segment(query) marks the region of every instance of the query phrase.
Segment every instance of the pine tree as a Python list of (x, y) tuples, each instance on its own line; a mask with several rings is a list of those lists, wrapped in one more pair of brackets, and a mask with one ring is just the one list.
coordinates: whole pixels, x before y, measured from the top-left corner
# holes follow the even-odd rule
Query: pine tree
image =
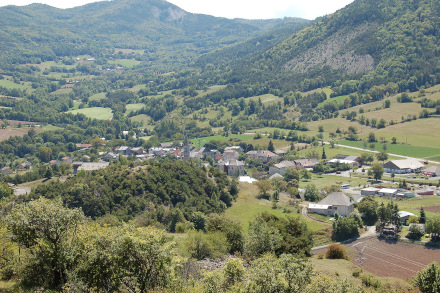
[(420, 212), (420, 216), (419, 223), (424, 224), (426, 221), (426, 217), (423, 207), (421, 207)]
[(268, 150), (272, 152), (275, 150), (274, 147), (274, 146), (271, 140), (270, 141), (268, 145)]
[(322, 160), (325, 160), (327, 158), (325, 152), (325, 148), (323, 148), (322, 157), (321, 156)]

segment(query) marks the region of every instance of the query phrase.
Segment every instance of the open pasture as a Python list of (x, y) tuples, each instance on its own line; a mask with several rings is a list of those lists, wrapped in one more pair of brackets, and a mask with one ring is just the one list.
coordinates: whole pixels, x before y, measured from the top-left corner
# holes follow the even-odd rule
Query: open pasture
[[(440, 249), (414, 244), (400, 242), (392, 240), (381, 240), (374, 237), (369, 239), (361, 239), (346, 245), (349, 251), (350, 256), (354, 263), (360, 266), (365, 270), (381, 277), (386, 277), (409, 278), (414, 277), (419, 271), (423, 269), (429, 264), (434, 261), (440, 264)], [(362, 265), (359, 259), (362, 255)], [(362, 249), (364, 254), (359, 253)]]
[(85, 108), (76, 110), (72, 110), (68, 112), (75, 114), (79, 113), (83, 114), (88, 117), (100, 120), (106, 120), (110, 119), (114, 116), (113, 115), (110, 108), (94, 107), (90, 108)]

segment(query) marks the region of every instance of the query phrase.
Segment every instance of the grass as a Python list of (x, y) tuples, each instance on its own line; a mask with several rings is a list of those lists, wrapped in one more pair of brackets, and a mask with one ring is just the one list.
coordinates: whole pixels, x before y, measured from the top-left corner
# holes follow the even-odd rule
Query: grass
[(68, 111), (73, 114), (81, 113), (90, 118), (94, 118), (100, 120), (106, 120), (110, 119), (114, 116), (113, 115), (110, 108), (94, 107), (90, 108), (86, 108), (75, 110)]
[(368, 183), (367, 179), (359, 178), (341, 177), (343, 176), (329, 175), (325, 174), (321, 176), (314, 174), (313, 173), (312, 178), (312, 179), (307, 181), (301, 180), (300, 180), (299, 184), (300, 188), (304, 188), (309, 184), (314, 184), (319, 188), (317, 189), (321, 189), (327, 186), (334, 185), (350, 184), (351, 187), (359, 186), (361, 187), (368, 184)]
[(103, 92), (104, 93), (98, 93), (93, 95), (89, 97), (89, 101), (98, 101), (106, 98), (105, 95), (107, 95)]
[[(397, 204), (400, 210), (407, 211), (413, 213), (417, 216), (420, 216), (420, 207), (440, 206), (440, 197), (435, 195), (430, 196), (423, 196), (405, 199), (398, 200), (394, 198), (382, 197), (375, 196), (376, 200), (379, 204), (383, 202), (385, 205), (392, 202)], [(425, 210), (425, 213), (428, 218), (433, 217), (439, 217), (440, 215), (439, 213), (429, 212)]]
[(151, 119), (148, 115), (142, 114), (141, 115), (137, 115), (129, 118), (132, 122), (140, 122), (144, 128), (147, 128), (151, 130), (155, 127), (151, 125), (148, 125)]
[[(258, 190), (257, 186), (253, 184), (245, 183), (240, 182), (240, 191), (237, 199), (230, 208), (226, 209), (226, 215), (231, 218), (239, 221), (246, 232), (248, 231), (249, 223), (255, 219), (260, 214), (264, 212), (268, 212), (279, 217), (284, 217), (288, 216), (295, 217), (300, 217), (302, 214), (294, 212), (290, 213), (285, 213), (280, 209), (273, 209), (271, 201), (257, 198)], [(324, 228), (325, 225), (306, 219), (302, 219), (307, 223), (308, 228), (312, 231), (318, 231)]]
[(279, 102), (283, 103), (284, 101), (284, 99), (280, 97), (270, 94), (266, 94), (264, 95), (251, 97), (246, 99), (247, 104), (250, 100), (258, 101), (260, 98), (262, 102), (264, 104), (278, 103)]
[(112, 65), (120, 66), (128, 68), (131, 68), (140, 64), (142, 62), (132, 59), (117, 59), (119, 60), (109, 61), (107, 62)]
[[(440, 154), (440, 148), (425, 147), (421, 146), (416, 146), (404, 144), (394, 144), (386, 143), (386, 152), (399, 155), (410, 156), (419, 158), (423, 158), (427, 157), (436, 156)], [(356, 147), (360, 148), (364, 148), (363, 141), (355, 141), (341, 140), (337, 143), (344, 145)], [(383, 143), (376, 142), (374, 150), (379, 151), (383, 151)]]
[(145, 104), (141, 103), (138, 103), (134, 104), (130, 104), (126, 105), (126, 114), (129, 114), (131, 112), (137, 111), (145, 107)]
[(49, 124), (48, 125), (42, 126), (41, 129), (45, 131), (53, 131), (60, 130), (64, 129), (64, 128), (56, 126)]
[(236, 134), (238, 135), (231, 135), (227, 137), (216, 135), (218, 136), (211, 136), (205, 137), (198, 139), (190, 139), (190, 141), (194, 146), (199, 147), (203, 146), (206, 143), (212, 140), (228, 141), (232, 139), (238, 139), (244, 141), (248, 141), (252, 139), (253, 139), (253, 135), (247, 135), (241, 134), (243, 135)]
[(5, 79), (1, 80), (0, 81), (0, 86), (1, 86), (8, 89), (18, 89), (27, 90), (32, 88), (29, 86), (24, 85), (15, 83), (12, 81)]
[(343, 104), (344, 100), (350, 96), (348, 95), (342, 95), (344, 96), (339, 96), (331, 98), (329, 98), (326, 100), (318, 104), (317, 108), (321, 108), (322, 107), (326, 104), (332, 101), (336, 101), (339, 105)]

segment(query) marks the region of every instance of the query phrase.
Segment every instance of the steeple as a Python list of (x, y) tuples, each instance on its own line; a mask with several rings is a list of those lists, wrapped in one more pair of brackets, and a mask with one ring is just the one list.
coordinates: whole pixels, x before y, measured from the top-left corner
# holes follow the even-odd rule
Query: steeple
[(190, 157), (190, 147), (188, 139), (188, 137), (185, 133), (185, 140), (183, 146), (183, 158), (185, 161), (189, 161)]

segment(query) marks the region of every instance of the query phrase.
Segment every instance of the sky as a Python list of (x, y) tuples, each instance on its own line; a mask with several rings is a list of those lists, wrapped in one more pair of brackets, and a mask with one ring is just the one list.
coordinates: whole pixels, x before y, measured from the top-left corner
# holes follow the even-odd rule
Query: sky
[[(308, 19), (314, 19), (319, 16), (330, 14), (352, 2), (354, 0), (265, 0), (261, 1), (251, 0), (167, 0), (170, 2), (189, 12), (206, 14), (219, 17), (234, 18), (257, 19), (264, 19), (290, 17), (298, 17)], [(98, 1), (96, 0), (0, 0), (0, 6), (11, 5), (16, 5), (20, 6), (35, 3), (42, 3), (59, 8), (70, 8)]]

